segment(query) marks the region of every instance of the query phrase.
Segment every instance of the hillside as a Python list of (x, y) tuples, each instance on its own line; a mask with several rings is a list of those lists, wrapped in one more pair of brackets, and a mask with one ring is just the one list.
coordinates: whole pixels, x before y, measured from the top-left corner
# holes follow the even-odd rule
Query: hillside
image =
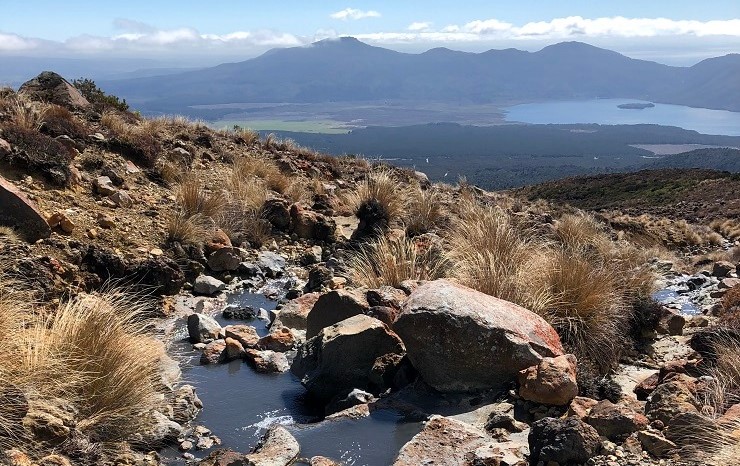
[(301, 103), (325, 102), (398, 101), (443, 102), (453, 104), (551, 100), (558, 99), (631, 98), (740, 111), (739, 85), (735, 79), (739, 58), (731, 55), (704, 61), (692, 67), (673, 67), (642, 60), (632, 59), (618, 53), (577, 42), (560, 43), (532, 53), (510, 49), (473, 53), (458, 52), (442, 48), (419, 54), (402, 53), (368, 45), (349, 37), (334, 40), (324, 40), (308, 46), (273, 50), (257, 58), (174, 75), (104, 82), (104, 86), (146, 111), (188, 111), (188, 106), (252, 102), (286, 102)]

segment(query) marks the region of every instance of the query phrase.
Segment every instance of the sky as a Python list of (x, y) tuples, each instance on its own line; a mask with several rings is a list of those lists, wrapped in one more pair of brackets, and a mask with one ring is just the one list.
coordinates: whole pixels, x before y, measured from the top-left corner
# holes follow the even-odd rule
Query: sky
[(244, 0), (128, 0), (120, 2), (65, 0), (0, 0), (0, 55), (87, 58), (106, 57), (146, 58), (192, 66), (205, 65), (250, 58), (276, 47), (302, 46), (318, 40), (351, 35), (368, 43), (407, 52), (419, 52), (438, 46), (477, 52), (493, 48), (539, 49), (549, 44), (569, 40), (578, 40), (618, 51), (630, 56), (673, 64), (692, 64), (707, 57), (740, 52), (740, 0), (467, 0), (463, 1), (417, 0), (356, 1), (350, 0), (291, 0), (263, 2)]

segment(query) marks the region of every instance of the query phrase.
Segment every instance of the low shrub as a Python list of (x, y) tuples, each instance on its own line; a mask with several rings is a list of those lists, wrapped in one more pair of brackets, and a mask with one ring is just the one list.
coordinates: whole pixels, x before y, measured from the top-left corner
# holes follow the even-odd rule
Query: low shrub
[(63, 107), (51, 104), (47, 106), (42, 115), (41, 119), (40, 130), (44, 133), (54, 137), (65, 135), (77, 140), (83, 140), (87, 137), (88, 133), (86, 129), (74, 116), (70, 111)]
[(68, 185), (71, 175), (69, 163), (74, 159), (74, 154), (62, 144), (54, 139), (35, 130), (12, 124), (3, 126), (3, 138), (10, 142), (16, 149), (13, 153), (0, 157), (0, 161), (34, 172), (42, 174), (47, 180), (56, 185), (63, 186)]
[(129, 107), (125, 99), (121, 99), (116, 96), (107, 94), (97, 86), (93, 80), (85, 78), (73, 80), (72, 85), (79, 90), (82, 95), (91, 103), (96, 110), (101, 113), (107, 110), (113, 109), (119, 111), (128, 111)]
[(399, 222), (405, 217), (408, 198), (406, 190), (389, 168), (381, 167), (372, 171), (359, 182), (353, 191), (344, 197), (344, 204), (358, 216), (362, 216), (362, 211), (371, 206), (379, 224), (384, 223), (386, 227)]

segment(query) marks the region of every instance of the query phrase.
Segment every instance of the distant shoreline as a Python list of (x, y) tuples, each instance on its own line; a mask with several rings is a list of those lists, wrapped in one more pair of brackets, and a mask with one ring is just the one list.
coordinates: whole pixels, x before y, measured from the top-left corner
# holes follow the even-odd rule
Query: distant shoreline
[(640, 110), (648, 108), (652, 108), (656, 105), (652, 103), (623, 103), (625, 104), (621, 104), (617, 105), (618, 108), (623, 109), (636, 109)]

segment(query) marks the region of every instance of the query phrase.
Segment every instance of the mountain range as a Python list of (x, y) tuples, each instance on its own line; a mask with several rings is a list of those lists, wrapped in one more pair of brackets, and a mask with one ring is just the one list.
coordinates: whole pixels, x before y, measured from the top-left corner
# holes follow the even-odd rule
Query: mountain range
[(249, 60), (163, 76), (142, 77), (103, 82), (103, 88), (122, 97), (144, 111), (181, 111), (189, 106), (237, 103), (298, 103), (392, 101), (436, 102), (460, 105), (567, 99), (628, 98), (699, 107), (740, 111), (740, 53), (708, 59), (689, 67), (678, 67), (630, 58), (619, 53), (578, 42), (563, 42), (532, 52), (510, 49), (473, 53), (437, 48), (418, 54), (403, 53), (366, 44), (353, 37), (320, 41), (307, 46), (276, 49)]

